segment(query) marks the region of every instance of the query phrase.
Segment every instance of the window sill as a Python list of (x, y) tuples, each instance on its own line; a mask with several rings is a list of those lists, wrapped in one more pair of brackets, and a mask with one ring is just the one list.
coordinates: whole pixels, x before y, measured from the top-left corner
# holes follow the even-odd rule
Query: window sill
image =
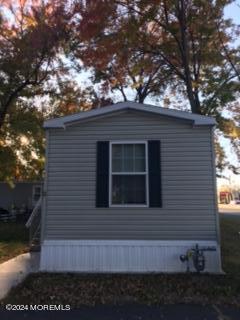
[(136, 205), (138, 204), (130, 205), (129, 204), (123, 205), (117, 204), (115, 205), (109, 205), (109, 208), (148, 208), (150, 207), (146, 204), (140, 205), (142, 204)]

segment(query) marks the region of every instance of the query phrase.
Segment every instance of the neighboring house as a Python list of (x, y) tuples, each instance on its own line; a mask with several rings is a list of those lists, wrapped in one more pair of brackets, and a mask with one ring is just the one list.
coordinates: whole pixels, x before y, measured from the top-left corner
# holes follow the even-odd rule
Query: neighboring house
[(30, 210), (32, 210), (35, 205), (41, 194), (42, 186), (42, 181), (37, 181), (35, 182), (15, 182), (11, 184), (4, 182), (0, 182), (0, 208), (3, 208), (9, 211), (14, 207), (18, 209), (23, 208)]
[(214, 118), (130, 102), (124, 102), (98, 109), (46, 121), (44, 125), (47, 137), (46, 166), (46, 176), (44, 188), (41, 241), (41, 270), (54, 271), (111, 272), (185, 272), (186, 264), (180, 261), (180, 256), (196, 245), (214, 247), (216, 251), (206, 251), (206, 272), (221, 272), (218, 213), (217, 212), (213, 136)]

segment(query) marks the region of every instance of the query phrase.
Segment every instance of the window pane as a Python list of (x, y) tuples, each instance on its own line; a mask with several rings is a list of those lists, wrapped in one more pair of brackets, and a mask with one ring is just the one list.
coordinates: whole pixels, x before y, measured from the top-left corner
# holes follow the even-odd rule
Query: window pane
[(135, 157), (145, 158), (145, 144), (135, 144)]
[(125, 160), (127, 158), (133, 159), (134, 155), (134, 145), (132, 144), (124, 144), (123, 147), (124, 152), (123, 152)]
[(113, 144), (112, 147), (112, 172), (145, 172), (145, 144)]
[(129, 158), (125, 158), (123, 164), (123, 172), (133, 172), (134, 170), (134, 164), (133, 159)]
[(112, 171), (115, 172), (122, 172), (122, 159), (116, 158), (112, 160)]
[(112, 157), (115, 158), (122, 158), (123, 156), (123, 145), (121, 144), (113, 144), (112, 147)]
[(145, 204), (146, 202), (146, 189), (145, 191), (146, 185), (146, 179), (145, 175), (113, 175), (112, 178), (112, 204)]
[(136, 158), (135, 161), (135, 170), (133, 171), (138, 172), (144, 172), (145, 170), (145, 158)]

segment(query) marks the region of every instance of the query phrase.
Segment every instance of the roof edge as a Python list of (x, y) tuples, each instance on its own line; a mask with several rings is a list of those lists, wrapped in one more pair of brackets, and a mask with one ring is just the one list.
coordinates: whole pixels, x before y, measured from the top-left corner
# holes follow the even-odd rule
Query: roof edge
[(177, 110), (172, 109), (168, 109), (156, 106), (147, 104), (142, 104), (134, 102), (130, 102), (126, 101), (128, 102), (123, 102), (114, 104), (104, 107), (87, 111), (80, 112), (72, 115), (51, 119), (45, 121), (43, 126), (45, 129), (56, 128), (65, 128), (66, 125), (87, 119), (96, 118), (94, 117), (102, 116), (113, 113), (126, 110), (142, 111), (179, 119), (191, 121), (197, 126), (212, 126), (216, 125), (216, 121), (213, 117), (205, 116)]

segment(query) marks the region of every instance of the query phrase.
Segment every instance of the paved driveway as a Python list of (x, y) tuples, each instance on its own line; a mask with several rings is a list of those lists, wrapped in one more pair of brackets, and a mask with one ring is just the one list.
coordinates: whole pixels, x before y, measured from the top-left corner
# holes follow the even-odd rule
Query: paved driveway
[(210, 306), (186, 305), (151, 306), (137, 305), (127, 305), (125, 306), (99, 306), (90, 308), (86, 307), (76, 310), (66, 311), (62, 312), (58, 311), (27, 312), (13, 311), (0, 311), (0, 319), (3, 320), (48, 320), (70, 320), (68, 319), (75, 320), (240, 320), (240, 309), (229, 308)]
[(26, 253), (20, 255), (1, 264), (0, 265), (0, 300), (6, 296), (11, 288), (22, 282), (27, 275), (32, 272), (37, 272), (39, 268), (39, 253)]

